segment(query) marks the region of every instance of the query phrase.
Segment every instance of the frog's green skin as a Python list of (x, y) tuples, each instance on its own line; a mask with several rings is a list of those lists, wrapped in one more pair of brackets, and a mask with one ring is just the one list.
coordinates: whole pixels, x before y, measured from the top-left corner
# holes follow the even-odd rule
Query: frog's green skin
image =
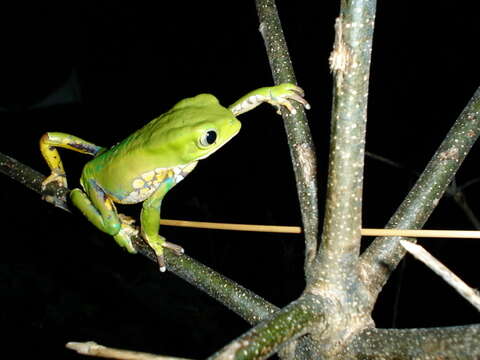
[(54, 132), (45, 133), (40, 142), (40, 149), (52, 172), (42, 184), (44, 190), (48, 183), (54, 181), (63, 187), (67, 187), (65, 172), (56, 147), (65, 148), (96, 156), (84, 166), (80, 182), (83, 189), (73, 189), (70, 193), (71, 200), (96, 227), (113, 236), (117, 243), (132, 253), (136, 252), (130, 238), (138, 233), (131, 219), (117, 213), (114, 203), (131, 204), (143, 202), (141, 214), (141, 235), (156, 253), (161, 271), (165, 270), (163, 247), (169, 247), (179, 254), (183, 253), (183, 248), (167, 242), (158, 233), (160, 221), (160, 209), (162, 200), (166, 193), (194, 169), (198, 161), (207, 157), (220, 148), (239, 132), (241, 125), (235, 116), (250, 110), (264, 102), (268, 102), (279, 109), (283, 106), (292, 113), (296, 112), (291, 101), (298, 102), (308, 109), (308, 104), (303, 98), (303, 91), (293, 84), (282, 84), (277, 86), (258, 89), (249, 93), (227, 108), (220, 105), (216, 98), (209, 94), (201, 94), (178, 102), (172, 109), (153, 120), (118, 144), (108, 149), (93, 144), (71, 135)]

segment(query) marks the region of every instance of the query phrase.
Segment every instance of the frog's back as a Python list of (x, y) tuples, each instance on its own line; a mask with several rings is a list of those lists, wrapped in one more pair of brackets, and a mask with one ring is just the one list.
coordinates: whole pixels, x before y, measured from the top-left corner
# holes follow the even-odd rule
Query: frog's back
[[(220, 105), (213, 95), (201, 94), (192, 98), (188, 98), (180, 101), (169, 111), (156, 118), (118, 144), (114, 146), (94, 159), (85, 166), (83, 178), (95, 179), (98, 185), (118, 202), (133, 201), (132, 196), (140, 187), (144, 193), (152, 193), (161, 181), (173, 181), (172, 186), (190, 171), (203, 154), (199, 154), (196, 148), (197, 141), (198, 125), (206, 121), (210, 123), (213, 119), (235, 119), (230, 111)], [(141, 198), (135, 195), (134, 199)]]

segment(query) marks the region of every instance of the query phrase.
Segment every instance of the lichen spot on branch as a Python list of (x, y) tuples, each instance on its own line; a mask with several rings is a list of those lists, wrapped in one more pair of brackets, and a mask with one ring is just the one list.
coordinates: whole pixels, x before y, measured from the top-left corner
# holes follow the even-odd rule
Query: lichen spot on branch
[(458, 160), (459, 154), (459, 150), (456, 146), (452, 146), (452, 147), (443, 152), (442, 151), (439, 155), (439, 159), (443, 161), (446, 160)]
[(348, 47), (343, 38), (344, 23), (341, 17), (337, 17), (335, 24), (335, 37), (333, 49), (329, 58), (330, 70), (335, 75), (336, 79), (336, 83), (337, 87), (341, 86), (343, 81), (343, 77), (351, 61), (351, 52)]
[(303, 170), (306, 180), (311, 181), (316, 175), (316, 163), (315, 154), (309, 145), (303, 142), (302, 144), (295, 144), (294, 147), (298, 153), (299, 164)]

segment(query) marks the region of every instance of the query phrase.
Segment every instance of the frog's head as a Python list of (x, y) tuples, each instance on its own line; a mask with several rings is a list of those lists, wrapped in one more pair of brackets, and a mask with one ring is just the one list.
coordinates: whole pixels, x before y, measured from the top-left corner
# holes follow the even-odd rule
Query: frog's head
[(225, 144), (237, 134), (241, 128), (241, 124), (235, 117), (231, 111), (220, 105), (218, 101), (213, 95), (207, 94), (201, 94), (194, 97), (185, 99), (176, 104), (172, 109), (163, 115), (155, 122), (150, 123), (155, 127), (151, 133), (151, 144), (155, 143), (161, 146), (162, 150), (167, 152), (175, 156), (178, 163), (188, 163), (206, 158)]

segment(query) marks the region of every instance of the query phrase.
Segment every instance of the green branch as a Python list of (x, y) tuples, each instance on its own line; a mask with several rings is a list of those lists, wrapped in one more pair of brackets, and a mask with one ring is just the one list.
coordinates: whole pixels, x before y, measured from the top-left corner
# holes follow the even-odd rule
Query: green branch
[[(171, 250), (166, 249), (166, 258), (168, 270), (200, 289), (236, 313), (247, 321), (252, 324), (256, 324), (278, 310), (278, 308), (247, 289), (191, 258), (186, 255), (178, 256), (174, 254)], [(18, 181), (35, 192), (41, 194), (41, 184), (45, 176), (12, 158), (0, 153), (0, 171), (13, 179)], [(139, 253), (156, 262), (157, 260), (153, 252), (143, 240), (137, 237), (133, 239), (135, 247)], [(56, 205), (61, 208), (68, 211), (68, 207), (66, 203), (57, 203)], [(52, 183), (50, 187), (51, 192), (57, 195), (55, 185)]]
[[(278, 308), (254, 293), (217, 272), (186, 255), (179, 256), (174, 254), (171, 250), (167, 249), (166, 257), (167, 269), (173, 273), (209, 295), (253, 325), (258, 323), (279, 310)], [(156, 262), (156, 257), (154, 253), (143, 240), (137, 237), (133, 242), (141, 254)]]
[[(424, 171), (412, 189), (387, 224), (386, 228), (413, 229), (421, 229), (444, 194), (458, 169), (480, 134), (480, 86), (467, 105), (428, 164)], [(392, 272), (405, 254), (405, 251), (399, 242), (400, 238), (390, 237), (376, 238), (361, 257), (361, 271), (374, 301)]]
[[(297, 112), (294, 116), (286, 112), (282, 112), (295, 175), (305, 238), (305, 271), (308, 278), (309, 268), (314, 258), (317, 249), (318, 227), (318, 211), (316, 159), (315, 151), (306, 116), (303, 108), (297, 106)], [(288, 83), (296, 84), (296, 80), (274, 0), (256, 0), (257, 11), (260, 24), (260, 31), (263, 37), (275, 84)]]
[(307, 295), (293, 302), (286, 307), (275, 314), (270, 318), (254, 327), (210, 357), (209, 360), (239, 360), (247, 359), (251, 360), (264, 359), (268, 357), (280, 349), (283, 344), (305, 334), (311, 325), (315, 324), (316, 329), (319, 330), (326, 327), (326, 321), (322, 310), (326, 308), (325, 304), (318, 298), (311, 295)]

